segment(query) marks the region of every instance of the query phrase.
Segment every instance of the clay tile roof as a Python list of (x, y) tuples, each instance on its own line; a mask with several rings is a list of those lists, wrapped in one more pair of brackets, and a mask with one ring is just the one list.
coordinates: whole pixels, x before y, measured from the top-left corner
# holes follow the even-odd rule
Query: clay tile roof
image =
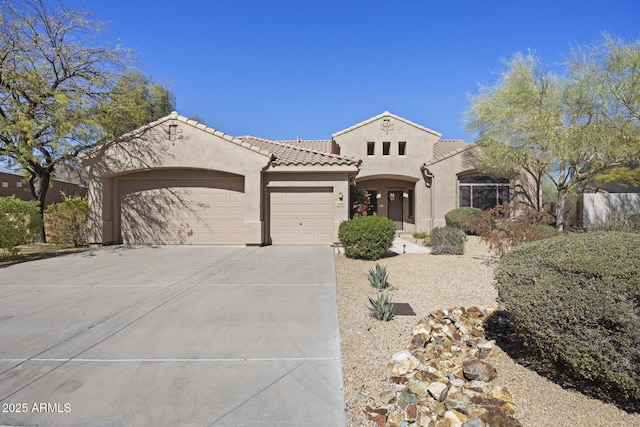
[(335, 138), (335, 137), (370, 123), (384, 117), (390, 117), (415, 127), (419, 129), (440, 137), (441, 135), (440, 133), (398, 116), (387, 111), (386, 111), (376, 116), (356, 124), (350, 127), (340, 131), (331, 135)]
[(287, 144), (301, 148), (309, 149), (322, 152), (328, 153), (332, 153), (332, 140), (298, 140), (278, 140), (274, 141), (274, 142)]
[(426, 165), (430, 165), (436, 163), (441, 160), (452, 156), (456, 154), (466, 150), (474, 146), (473, 144), (469, 144), (462, 140), (458, 139), (453, 139), (451, 140), (440, 140), (434, 145), (433, 152), (433, 157), (430, 161), (426, 162)]
[(458, 139), (441, 139), (434, 145), (433, 152), (433, 158), (438, 159), (447, 156), (448, 154), (458, 150), (467, 148), (470, 146), (465, 141)]
[(250, 136), (235, 138), (246, 143), (260, 148), (273, 154), (275, 157), (272, 161), (272, 165), (325, 165), (348, 166), (357, 166), (361, 161), (352, 158), (344, 157), (326, 152), (309, 149), (286, 143), (273, 141), (261, 138)]

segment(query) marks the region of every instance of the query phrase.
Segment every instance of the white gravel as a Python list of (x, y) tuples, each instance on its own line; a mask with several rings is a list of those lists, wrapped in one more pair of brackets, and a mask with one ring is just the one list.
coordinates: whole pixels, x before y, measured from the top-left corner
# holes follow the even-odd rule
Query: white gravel
[[(379, 263), (386, 266), (390, 273), (391, 289), (389, 293), (393, 302), (408, 302), (418, 316), (398, 316), (389, 322), (380, 322), (369, 317), (367, 296), (375, 296), (377, 291), (368, 284), (367, 272), (376, 262), (347, 259), (343, 254), (336, 254), (337, 289), (343, 372), (348, 426), (371, 426), (363, 411), (367, 403), (380, 397), (381, 393), (390, 388), (389, 375), (386, 366), (391, 355), (405, 348), (410, 343), (412, 327), (433, 309), (445, 309), (460, 306), (495, 307), (497, 294), (492, 284), (493, 269), (498, 259), (489, 255), (485, 245), (478, 238), (469, 237), (464, 256), (419, 254), (404, 254), (382, 259)], [(515, 362), (501, 350), (494, 362), (499, 374), (494, 383), (507, 387), (519, 403), (515, 416), (526, 427), (555, 427), (561, 425), (603, 427), (640, 425), (640, 414), (629, 414), (612, 405), (585, 396), (575, 390), (567, 390)]]

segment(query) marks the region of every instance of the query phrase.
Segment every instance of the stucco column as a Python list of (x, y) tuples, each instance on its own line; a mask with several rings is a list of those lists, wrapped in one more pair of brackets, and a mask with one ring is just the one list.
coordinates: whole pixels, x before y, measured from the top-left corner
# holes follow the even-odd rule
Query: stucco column
[(244, 236), (245, 244), (250, 245), (260, 245), (264, 243), (264, 223), (261, 219), (262, 193), (262, 175), (260, 171), (247, 173), (245, 176), (244, 187), (244, 198), (245, 202), (244, 217)]

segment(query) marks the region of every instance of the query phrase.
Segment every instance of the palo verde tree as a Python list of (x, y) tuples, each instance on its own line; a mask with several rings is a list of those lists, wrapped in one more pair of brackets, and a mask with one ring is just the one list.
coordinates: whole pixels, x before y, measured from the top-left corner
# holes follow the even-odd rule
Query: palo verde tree
[[(125, 81), (138, 89), (148, 88), (164, 96), (160, 110), (168, 113), (172, 99), (166, 90), (161, 90), (135, 73), (127, 73), (125, 66), (133, 60), (128, 52), (95, 44), (103, 25), (89, 19), (86, 13), (65, 8), (61, 3), (51, 6), (42, 0), (5, 0), (0, 6), (0, 160), (12, 167), (19, 166), (27, 172), (32, 196), (38, 201), (41, 215), (51, 178), (59, 165), (69, 165), (81, 153), (114, 137), (117, 133), (132, 130), (131, 126), (154, 119), (155, 111), (150, 115), (144, 103), (135, 102), (138, 92), (121, 90)], [(125, 126), (118, 122), (125, 111), (136, 120), (127, 121)], [(40, 240), (45, 241), (43, 228)]]
[(532, 54), (518, 54), (510, 61), (506, 62), (507, 68), (500, 81), (494, 86), (481, 88), (479, 95), (473, 98), (468, 129), (479, 134), (480, 153), (477, 158), (479, 169), (495, 173), (501, 171), (505, 175), (523, 173), (536, 182), (537, 194), (530, 195), (531, 200), (537, 199), (536, 208), (540, 210), (540, 191), (544, 179), (550, 180), (557, 191), (556, 202), (556, 222), (559, 229), (564, 228), (563, 210), (565, 202), (570, 194), (581, 191), (588, 182), (637, 162), (640, 157), (640, 118), (638, 112), (640, 100), (640, 42), (628, 43), (606, 36), (603, 44), (587, 50), (577, 51), (568, 63), (566, 76), (557, 76), (545, 70), (540, 59)]

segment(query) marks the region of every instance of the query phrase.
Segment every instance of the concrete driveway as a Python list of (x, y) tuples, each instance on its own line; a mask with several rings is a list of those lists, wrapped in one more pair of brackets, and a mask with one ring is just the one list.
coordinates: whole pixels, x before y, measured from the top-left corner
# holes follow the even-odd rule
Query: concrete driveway
[(247, 248), (240, 247), (164, 246), (160, 247), (109, 247), (72, 255), (16, 265), (0, 270), (0, 425), (85, 426), (177, 426), (341, 426), (345, 425), (333, 254), (331, 247), (281, 247)]

